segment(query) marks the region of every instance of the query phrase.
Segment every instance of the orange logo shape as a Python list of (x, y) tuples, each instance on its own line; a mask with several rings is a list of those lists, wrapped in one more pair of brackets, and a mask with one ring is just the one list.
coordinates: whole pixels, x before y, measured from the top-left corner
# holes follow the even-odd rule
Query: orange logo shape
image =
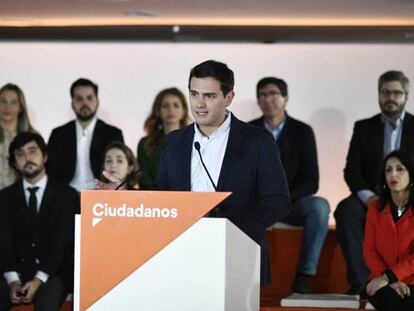
[(81, 196), (82, 215), (81, 222), (80, 301), (80, 310), (85, 310), (93, 304), (172, 241), (185, 231), (193, 224), (231, 194), (227, 192), (208, 192), (130, 191), (82, 191)]

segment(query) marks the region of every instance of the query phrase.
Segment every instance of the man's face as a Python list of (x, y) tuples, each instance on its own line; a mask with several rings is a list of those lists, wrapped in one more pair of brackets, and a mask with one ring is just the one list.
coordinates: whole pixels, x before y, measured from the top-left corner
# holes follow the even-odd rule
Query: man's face
[(90, 86), (79, 86), (74, 89), (72, 103), (72, 107), (77, 117), (81, 121), (88, 121), (92, 119), (95, 115), (99, 104), (98, 99), (94, 93), (94, 89)]
[(220, 88), (220, 82), (212, 77), (199, 78), (193, 77), (190, 81), (189, 100), (192, 113), (195, 121), (200, 127), (200, 128), (208, 131), (213, 130), (221, 125), (225, 118), (225, 110), (231, 103), (234, 97), (234, 92), (230, 91), (225, 97)]
[(41, 150), (35, 141), (31, 141), (26, 144), (22, 147), (14, 151), (15, 163), (17, 170), (21, 173), (23, 177), (30, 179), (34, 178), (45, 172), (45, 164), (47, 160), (47, 156), (44, 156)]
[(267, 84), (259, 90), (258, 95), (258, 103), (261, 110), (265, 118), (270, 118), (275, 117), (284, 114), (285, 108), (288, 101), (288, 96), (283, 97), (281, 92), (279, 88), (274, 84)]
[(408, 97), (408, 95), (403, 88), (399, 81), (391, 81), (383, 83), (379, 92), (379, 103), (382, 113), (389, 118), (393, 119), (397, 117), (401, 114), (405, 107)]

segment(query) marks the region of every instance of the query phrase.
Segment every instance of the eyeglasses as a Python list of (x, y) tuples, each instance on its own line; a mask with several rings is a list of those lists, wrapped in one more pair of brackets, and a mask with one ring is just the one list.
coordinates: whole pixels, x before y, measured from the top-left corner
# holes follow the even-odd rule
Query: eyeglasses
[(259, 100), (263, 100), (267, 98), (267, 97), (276, 98), (281, 96), (283, 95), (279, 92), (275, 91), (271, 91), (269, 92), (261, 92), (258, 94), (258, 98)]
[(382, 89), (380, 92), (380, 93), (382, 96), (391, 97), (389, 96), (393, 95), (397, 98), (402, 97), (406, 92), (399, 90), (394, 90)]

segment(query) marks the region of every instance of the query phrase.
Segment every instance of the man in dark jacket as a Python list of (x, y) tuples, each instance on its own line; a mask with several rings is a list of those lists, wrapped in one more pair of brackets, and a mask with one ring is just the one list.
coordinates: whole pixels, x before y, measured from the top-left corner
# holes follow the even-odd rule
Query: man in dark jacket
[(367, 119), (361, 120), (356, 122), (351, 140), (344, 171), (345, 180), (352, 194), (347, 198), (340, 202), (334, 214), (336, 221), (337, 236), (342, 248), (346, 261), (348, 273), (348, 281), (351, 285), (348, 294), (356, 295), (361, 293), (367, 280), (369, 272), (364, 260), (362, 247), (364, 235), (364, 230), (367, 208), (372, 201), (376, 200), (379, 192), (380, 172), (384, 158), (391, 150), (402, 149), (414, 154), (414, 117), (404, 110), (408, 98), (409, 82), (408, 78), (400, 71), (388, 71), (380, 76), (378, 84), (379, 102), (381, 113)]
[(301, 252), (296, 276), (292, 288), (293, 292), (300, 293), (308, 293), (312, 291), (308, 279), (316, 274), (317, 265), (323, 243), (327, 234), (329, 215), (329, 204), (325, 199), (312, 195), (317, 192), (319, 185), (319, 174), (316, 144), (313, 131), (310, 126), (287, 115), (286, 110), (286, 105), (288, 101), (288, 86), (284, 80), (273, 77), (267, 77), (260, 80), (257, 85), (256, 93), (259, 106), (263, 114), (261, 118), (251, 121), (250, 124), (266, 129), (272, 134), (278, 145), (283, 166), (286, 173), (291, 199), (291, 210), (289, 214), (282, 222), (293, 225), (304, 227)]
[(58, 310), (68, 292), (72, 292), (73, 280), (73, 248), (74, 226), (74, 213), (79, 210), (79, 198), (76, 191), (63, 183), (47, 176), (45, 166), (47, 159), (46, 146), (43, 139), (39, 134), (23, 132), (17, 135), (10, 145), (9, 153), (10, 165), (16, 169), (21, 175), (22, 179), (0, 192), (0, 311), (9, 310), (12, 304), (29, 303), (35, 302), (36, 310)]

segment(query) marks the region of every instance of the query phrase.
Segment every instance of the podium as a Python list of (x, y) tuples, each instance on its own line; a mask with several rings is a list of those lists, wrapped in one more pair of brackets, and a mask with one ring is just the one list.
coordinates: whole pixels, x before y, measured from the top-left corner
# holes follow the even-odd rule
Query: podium
[(191, 310), (220, 311), (228, 310), (247, 311), (259, 311), (260, 274), (260, 247), (228, 220), (223, 218), (201, 218), (230, 194), (228, 193), (157, 192), (153, 191), (86, 191), (81, 194), (82, 216), (77, 216), (76, 222), (74, 310), (138, 310), (142, 311)]

